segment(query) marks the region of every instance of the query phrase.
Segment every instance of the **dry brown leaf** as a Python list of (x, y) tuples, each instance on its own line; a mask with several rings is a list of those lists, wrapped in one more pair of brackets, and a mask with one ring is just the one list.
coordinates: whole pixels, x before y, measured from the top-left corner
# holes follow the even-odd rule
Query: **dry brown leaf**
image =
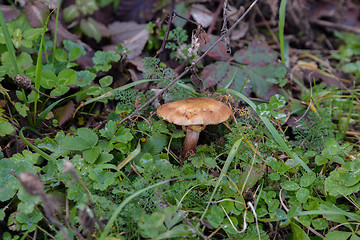
[(27, 1), (24, 11), (25, 11), (25, 14), (31, 26), (35, 28), (43, 27), (44, 24), (47, 17), (49, 13), (49, 9), (43, 2), (39, 1)]
[(19, 10), (16, 9), (11, 6), (7, 5), (0, 5), (0, 8), (4, 16), (6, 22), (9, 22), (16, 19), (17, 18), (19, 14)]
[(149, 35), (146, 24), (138, 24), (134, 22), (114, 22), (108, 26), (109, 31), (111, 32), (112, 42), (113, 45), (104, 47), (104, 50), (114, 50), (118, 44), (122, 44), (124, 48), (126, 48), (131, 51), (128, 55), (128, 59), (133, 59), (141, 54), (144, 47), (148, 40), (148, 35)]
[(71, 101), (70, 101), (65, 105), (54, 110), (56, 111), (55, 117), (59, 122), (59, 126), (61, 126), (66, 122), (71, 119), (72, 116), (75, 111), (75, 104)]
[(191, 14), (194, 19), (197, 23), (199, 23), (205, 28), (210, 26), (214, 18), (212, 12), (205, 7), (204, 5), (198, 4), (193, 4), (191, 7)]

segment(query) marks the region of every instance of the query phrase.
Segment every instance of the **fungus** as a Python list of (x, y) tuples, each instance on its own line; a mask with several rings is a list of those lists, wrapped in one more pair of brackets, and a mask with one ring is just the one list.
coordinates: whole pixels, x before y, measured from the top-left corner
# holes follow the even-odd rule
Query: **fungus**
[(208, 125), (215, 125), (226, 121), (233, 113), (231, 109), (225, 104), (219, 101), (213, 99), (202, 97), (194, 97), (164, 104), (157, 109), (157, 114), (163, 119), (174, 124), (183, 126), (186, 130), (186, 135), (181, 156), (183, 160), (186, 158), (189, 151), (194, 151), (197, 145), (200, 133)]

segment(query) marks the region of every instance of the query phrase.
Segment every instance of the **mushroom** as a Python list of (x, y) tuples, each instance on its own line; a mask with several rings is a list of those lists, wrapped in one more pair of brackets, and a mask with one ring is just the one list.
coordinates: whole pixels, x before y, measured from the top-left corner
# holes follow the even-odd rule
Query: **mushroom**
[(194, 151), (198, 141), (200, 133), (207, 125), (215, 125), (226, 121), (233, 113), (231, 109), (225, 104), (219, 101), (213, 99), (202, 97), (194, 97), (164, 104), (157, 109), (157, 113), (160, 117), (169, 122), (174, 124), (183, 126), (186, 130), (186, 136), (184, 142), (181, 156), (183, 160), (186, 158), (189, 151)]

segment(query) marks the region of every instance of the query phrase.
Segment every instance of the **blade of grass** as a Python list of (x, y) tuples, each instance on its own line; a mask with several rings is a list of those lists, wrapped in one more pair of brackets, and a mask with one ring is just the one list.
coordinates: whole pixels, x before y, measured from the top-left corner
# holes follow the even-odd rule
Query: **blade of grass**
[(91, 89), (88, 89), (81, 91), (74, 94), (58, 100), (50, 105), (41, 113), (39, 117), (36, 121), (33, 126), (35, 128), (37, 128), (40, 124), (45, 118), (50, 111), (58, 104), (62, 101), (66, 99), (71, 98), (75, 96), (84, 94), (93, 90)]
[(287, 0), (281, 0), (279, 11), (279, 36), (280, 46), (281, 58), (282, 62), (286, 67), (285, 49), (284, 30), (285, 21), (286, 9)]
[[(313, 172), (312, 171), (305, 163), (305, 162), (301, 160), (297, 154), (293, 153), (287, 145), (283, 139), (272, 124), (271, 123), (268, 118), (260, 116), (259, 115), (260, 118), (263, 122), (283, 151), (287, 153), (289, 157), (295, 161), (299, 164), (309, 173)], [(222, 90), (218, 90), (218, 92), (227, 92), (236, 96), (240, 98), (256, 111), (256, 105), (249, 99), (244, 95), (234, 90), (230, 89), (220, 89)]]
[[(47, 26), (50, 19), (50, 17), (54, 11), (54, 9), (48, 16), (44, 25), (43, 32), (40, 43), (38, 52), (38, 56), (36, 66), (35, 84), (35, 90), (36, 88), (39, 92), (40, 90), (41, 73), (42, 63), (42, 50), (43, 46), (45, 49), (44, 42), (44, 37), (47, 30)], [(39, 98), (39, 94), (36, 92), (35, 91), (34, 110), (34, 122), (36, 121), (37, 109), (37, 103)]]
[(57, 38), (57, 33), (58, 21), (59, 13), (61, 5), (61, 0), (58, 0), (58, 5), (56, 15), (55, 28), (53, 41), (54, 41), (52, 58), (52, 62), (54, 65), (55, 55), (56, 46)]
[(237, 140), (232, 147), (229, 154), (223, 167), (220, 175), (216, 183), (213, 191), (208, 201), (208, 203), (200, 219), (202, 220), (205, 216), (209, 207), (216, 192), (223, 178), (227, 172), (228, 168), (232, 162), (243, 139), (241, 138)]
[(49, 161), (56, 162), (56, 159), (53, 157), (42, 151), (42, 150), (35, 146), (31, 143), (24, 137), (23, 132), (25, 130), (30, 130), (36, 133), (36, 134), (40, 134), (36, 129), (29, 127), (24, 127), (20, 130), (19, 135), (21, 140), (29, 147), (33, 149), (36, 153), (40, 154), (40, 156)]
[(20, 74), (19, 69), (17, 65), (14, 48), (10, 35), (2, 12), (0, 8), (0, 22), (6, 45), (10, 56), (10, 61), (11, 61), (15, 71), (15, 75)]

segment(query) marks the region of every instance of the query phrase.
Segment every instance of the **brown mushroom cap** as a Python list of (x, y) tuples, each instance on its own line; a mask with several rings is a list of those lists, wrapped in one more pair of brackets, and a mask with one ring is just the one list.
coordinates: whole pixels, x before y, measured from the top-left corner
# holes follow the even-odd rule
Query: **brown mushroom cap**
[(213, 99), (202, 97), (194, 97), (164, 104), (157, 109), (157, 114), (162, 118), (167, 121), (177, 125), (187, 126), (194, 125), (205, 125), (218, 124), (223, 122), (227, 120), (233, 113), (231, 109), (225, 104), (219, 101)]

